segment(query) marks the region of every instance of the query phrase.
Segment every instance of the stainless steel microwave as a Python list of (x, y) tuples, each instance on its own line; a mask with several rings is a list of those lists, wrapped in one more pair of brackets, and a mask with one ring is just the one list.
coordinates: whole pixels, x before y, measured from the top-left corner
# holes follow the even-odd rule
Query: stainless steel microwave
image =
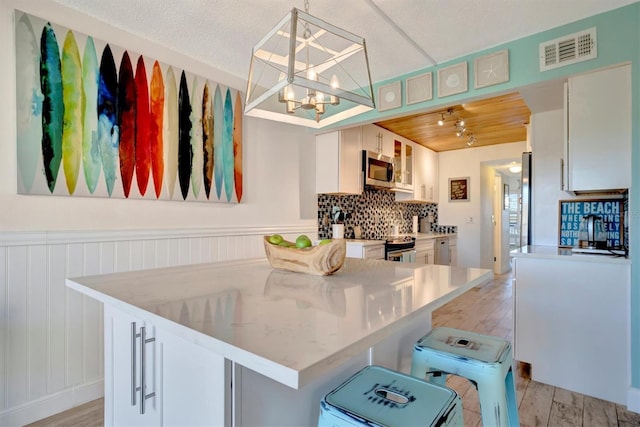
[(377, 187), (393, 188), (395, 184), (394, 181), (394, 169), (393, 158), (371, 151), (363, 150), (363, 157), (362, 162), (364, 173), (364, 179), (365, 185)]

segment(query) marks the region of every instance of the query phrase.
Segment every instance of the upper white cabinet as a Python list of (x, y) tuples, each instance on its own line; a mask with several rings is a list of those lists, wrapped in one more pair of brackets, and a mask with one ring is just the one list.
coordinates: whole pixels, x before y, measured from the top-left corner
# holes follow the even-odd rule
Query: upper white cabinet
[(413, 168), (413, 193), (404, 193), (400, 192), (396, 193), (396, 201), (409, 201), (438, 203), (438, 154), (423, 146), (413, 143), (412, 156), (414, 161)]
[(356, 127), (322, 134), (316, 136), (316, 193), (362, 194), (363, 188), (362, 159), (362, 127)]
[(414, 181), (414, 143), (404, 138), (396, 136), (393, 141), (394, 147), (394, 177), (396, 189), (411, 193), (413, 193)]
[(631, 187), (631, 65), (626, 65), (569, 78), (565, 86), (565, 154), (563, 170), (563, 189), (567, 191), (594, 191), (616, 189), (625, 189)]
[(371, 151), (382, 154), (389, 157), (394, 157), (394, 134), (387, 130), (376, 125), (371, 124), (362, 126), (362, 148), (365, 150)]

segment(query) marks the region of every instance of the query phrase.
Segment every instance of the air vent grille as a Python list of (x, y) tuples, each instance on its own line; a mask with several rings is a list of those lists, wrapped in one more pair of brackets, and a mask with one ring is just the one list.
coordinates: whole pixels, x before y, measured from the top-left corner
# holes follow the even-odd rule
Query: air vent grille
[(540, 44), (539, 48), (540, 52), (540, 71), (544, 71), (598, 57), (597, 56), (596, 28), (592, 28), (587, 30), (549, 41)]

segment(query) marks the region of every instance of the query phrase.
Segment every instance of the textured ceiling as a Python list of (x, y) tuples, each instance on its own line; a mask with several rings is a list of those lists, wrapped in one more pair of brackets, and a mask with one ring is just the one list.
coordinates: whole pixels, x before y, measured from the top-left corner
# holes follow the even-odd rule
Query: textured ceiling
[[(374, 83), (445, 62), (482, 50), (632, 3), (639, 0), (309, 0), (309, 13), (366, 39), (372, 79)], [(252, 47), (294, 7), (304, 11), (304, 0), (52, 0), (118, 28), (163, 45), (168, 48), (194, 58), (245, 82), (248, 72)], [(510, 120), (510, 125), (496, 131), (495, 120), (489, 117), (474, 116), (465, 110), (470, 104), (450, 106), (470, 118), (479, 145), (510, 142), (514, 136), (503, 137), (508, 130), (525, 136), (523, 113), (508, 116), (508, 111), (502, 111), (502, 120)], [(451, 137), (452, 130), (430, 126), (431, 120), (426, 120), (428, 113), (422, 118), (422, 125), (415, 129), (400, 130), (417, 120), (414, 116), (383, 123), (400, 134), (426, 146), (440, 139), (451, 139), (447, 147), (444, 143), (431, 147), (439, 151), (461, 148), (461, 139)], [(511, 110), (519, 112), (528, 109), (532, 112), (561, 107), (562, 98), (561, 83), (555, 82), (520, 93), (526, 105)], [(503, 108), (499, 99), (496, 104), (481, 102), (485, 112)], [(492, 127), (494, 131), (491, 137), (483, 131)]]
[[(419, 69), (434, 65), (430, 58), (440, 63), (637, 1), (633, 0), (309, 0), (311, 14), (363, 37), (367, 43), (372, 79), (377, 82)], [(245, 79), (248, 72), (251, 50), (255, 43), (294, 7), (304, 10), (304, 0), (53, 0), (119, 28), (159, 43), (179, 52), (198, 59), (232, 75)], [(394, 28), (395, 23), (415, 45)]]

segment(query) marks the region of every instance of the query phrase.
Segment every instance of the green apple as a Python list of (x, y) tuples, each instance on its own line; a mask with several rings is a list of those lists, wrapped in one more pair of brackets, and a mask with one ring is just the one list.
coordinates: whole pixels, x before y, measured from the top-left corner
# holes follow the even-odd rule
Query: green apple
[(332, 239), (325, 239), (321, 240), (318, 244), (319, 245), (323, 245), (328, 244), (332, 242)]
[(279, 244), (284, 241), (282, 236), (278, 234), (273, 234), (275, 235), (271, 235), (268, 240), (269, 240), (270, 243), (278, 245)]
[(312, 246), (312, 243), (308, 236), (304, 235), (301, 235), (297, 237), (295, 245), (298, 248), (304, 248)]

